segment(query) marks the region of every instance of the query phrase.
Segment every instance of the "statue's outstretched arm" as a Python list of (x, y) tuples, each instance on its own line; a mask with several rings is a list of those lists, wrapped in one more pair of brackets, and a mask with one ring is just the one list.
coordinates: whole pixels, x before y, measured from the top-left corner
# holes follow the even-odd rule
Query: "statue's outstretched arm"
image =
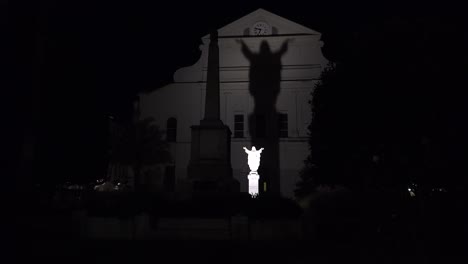
[(253, 56), (253, 54), (243, 40), (239, 39), (237, 39), (236, 42), (240, 44), (241, 44), (242, 47), (241, 50), (245, 57), (249, 60), (251, 60)]
[(294, 40), (289, 38), (285, 40), (281, 46), (280, 51), (279, 49), (278, 53), (281, 57), (288, 49), (288, 46), (289, 42), (293, 41)]
[(248, 155), (250, 152), (246, 147), (243, 147), (243, 148)]
[(260, 148), (262, 149), (258, 150), (260, 153), (264, 150), (264, 148)]

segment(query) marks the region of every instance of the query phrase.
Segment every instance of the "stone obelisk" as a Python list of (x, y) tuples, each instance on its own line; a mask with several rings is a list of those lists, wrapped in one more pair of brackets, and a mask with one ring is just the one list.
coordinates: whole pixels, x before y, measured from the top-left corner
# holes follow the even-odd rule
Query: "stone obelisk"
[(220, 89), (219, 66), (219, 53), (217, 31), (210, 33), (210, 40), (208, 58), (208, 68), (206, 90), (205, 109), (204, 118), (200, 121), (200, 125), (191, 126), (191, 156), (188, 168), (188, 177), (191, 183), (191, 191), (198, 193), (239, 192), (239, 182), (233, 179), (230, 152), (230, 144), (231, 132), (228, 126), (224, 125), (220, 117)]

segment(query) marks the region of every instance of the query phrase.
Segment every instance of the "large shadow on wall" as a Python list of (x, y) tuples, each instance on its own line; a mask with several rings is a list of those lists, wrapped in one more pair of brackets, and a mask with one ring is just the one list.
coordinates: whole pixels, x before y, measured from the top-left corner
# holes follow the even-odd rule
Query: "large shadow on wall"
[(248, 127), (251, 138), (251, 146), (255, 146), (257, 149), (264, 148), (259, 169), (260, 179), (259, 185), (260, 193), (266, 192), (279, 194), (280, 190), (280, 179), (279, 140), (280, 136), (279, 127), (279, 114), (276, 109), (276, 102), (280, 91), (281, 73), (282, 66), (281, 61), (282, 56), (287, 52), (289, 39), (282, 43), (281, 48), (275, 52), (271, 51), (270, 47), (267, 41), (262, 41), (258, 52), (252, 52), (242, 40), (237, 41), (241, 44), (242, 54), (250, 61), (249, 78), (249, 91), (254, 99), (254, 111), (248, 118)]

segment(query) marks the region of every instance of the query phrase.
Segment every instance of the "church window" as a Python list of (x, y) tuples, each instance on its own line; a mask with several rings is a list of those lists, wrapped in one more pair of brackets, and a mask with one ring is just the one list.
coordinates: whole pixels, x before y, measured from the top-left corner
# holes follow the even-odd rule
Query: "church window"
[(166, 127), (167, 141), (170, 142), (176, 142), (177, 130), (177, 120), (174, 118), (169, 118), (167, 121), (167, 129)]
[(279, 137), (284, 138), (288, 137), (288, 115), (285, 113), (280, 113), (278, 117), (278, 123)]
[(237, 138), (243, 138), (244, 136), (244, 115), (240, 114), (236, 114), (234, 117), (234, 137)]

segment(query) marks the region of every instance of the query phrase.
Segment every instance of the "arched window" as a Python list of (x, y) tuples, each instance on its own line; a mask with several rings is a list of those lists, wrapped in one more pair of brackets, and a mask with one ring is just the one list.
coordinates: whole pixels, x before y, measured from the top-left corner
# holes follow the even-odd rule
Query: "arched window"
[(166, 134), (168, 143), (169, 142), (176, 142), (177, 130), (177, 120), (174, 118), (172, 117), (167, 120)]

